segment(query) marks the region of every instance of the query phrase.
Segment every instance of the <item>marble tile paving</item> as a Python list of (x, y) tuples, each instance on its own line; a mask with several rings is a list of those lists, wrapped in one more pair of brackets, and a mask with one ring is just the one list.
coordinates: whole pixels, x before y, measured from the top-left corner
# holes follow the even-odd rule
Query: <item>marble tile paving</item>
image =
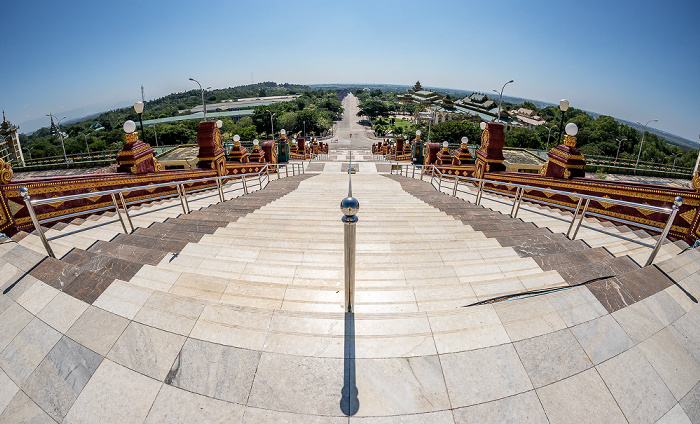
[[(700, 422), (700, 308), (674, 285), (610, 312), (586, 286), (528, 298), (467, 307), (470, 303), (497, 295), (536, 288), (568, 286), (556, 270), (539, 267), (547, 261), (535, 261), (405, 192), (397, 182), (372, 174), (377, 167), (363, 167), (353, 178), (353, 192), (361, 202), (358, 236), (368, 236), (359, 252), (356, 314), (343, 313), (341, 233), (327, 224), (339, 220), (337, 193), (346, 188), (347, 177), (328, 165), (312, 167), (322, 173), (299, 182), (296, 189), (223, 227), (211, 227), (199, 242), (188, 242), (180, 253), (151, 258), (128, 278), (111, 280), (95, 299), (61, 291), (61, 277), (47, 266), (25, 276), (39, 261), (31, 255), (4, 265), (14, 277), (6, 277), (0, 297), (0, 422), (235, 422), (363, 423), (580, 422)], [(690, 273), (672, 271), (685, 291), (694, 290), (698, 268)], [(0, 262), (14, 251), (0, 249)]]

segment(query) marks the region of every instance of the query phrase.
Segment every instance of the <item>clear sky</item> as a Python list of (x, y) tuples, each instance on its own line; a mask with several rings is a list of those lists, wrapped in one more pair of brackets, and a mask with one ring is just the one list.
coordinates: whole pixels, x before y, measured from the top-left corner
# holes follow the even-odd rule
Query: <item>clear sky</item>
[(139, 101), (143, 84), (147, 100), (198, 87), (187, 78), (197, 78), (205, 87), (222, 88), (260, 81), (299, 83), (379, 83), (412, 85), (417, 80), (427, 86), (491, 92), (513, 78), (515, 82), (507, 86), (504, 94), (556, 103), (566, 97), (572, 106), (632, 121), (660, 120), (651, 126), (697, 141), (700, 133), (700, 2), (669, 0), (546, 1), (542, 0), (432, 1), (339, 0), (307, 1), (254, 0), (250, 1), (67, 1), (2, 0), (2, 44), (4, 62), (0, 72), (0, 104), (10, 121), (32, 131), (30, 121), (50, 113), (73, 118)]

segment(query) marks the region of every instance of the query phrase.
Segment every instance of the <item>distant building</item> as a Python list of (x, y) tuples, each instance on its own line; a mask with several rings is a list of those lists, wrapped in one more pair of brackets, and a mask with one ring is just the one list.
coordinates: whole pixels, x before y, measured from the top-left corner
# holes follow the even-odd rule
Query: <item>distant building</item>
[(19, 137), (18, 132), (19, 127), (12, 124), (6, 120), (4, 110), (3, 111), (3, 120), (0, 126), (0, 147), (0, 155), (5, 162), (17, 166), (25, 166), (25, 162)]
[(538, 126), (546, 124), (546, 121), (531, 110), (526, 108), (519, 108), (519, 109), (508, 112), (511, 117), (515, 120), (523, 124), (523, 126), (530, 129), (534, 129)]
[[(301, 96), (299, 95), (289, 95), (287, 96), (270, 96), (266, 97), (244, 98), (236, 100), (228, 100), (218, 103), (207, 104), (207, 112), (222, 111), (231, 111), (251, 109), (261, 105), (267, 105), (279, 102), (286, 102), (295, 100)], [(191, 114), (203, 112), (203, 106), (199, 105), (190, 110)]]

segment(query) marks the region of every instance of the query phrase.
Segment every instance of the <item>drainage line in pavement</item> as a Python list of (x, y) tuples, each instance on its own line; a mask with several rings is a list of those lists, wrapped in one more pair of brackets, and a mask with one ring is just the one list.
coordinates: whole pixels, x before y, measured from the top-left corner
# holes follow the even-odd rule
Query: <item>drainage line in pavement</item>
[(531, 297), (566, 290), (585, 285), (598, 281), (614, 277), (616, 276), (613, 275), (591, 279), (584, 282), (573, 285), (560, 287), (545, 289), (534, 290), (523, 292), (510, 294), (497, 297), (476, 302), (462, 307), (469, 307), (494, 303)]

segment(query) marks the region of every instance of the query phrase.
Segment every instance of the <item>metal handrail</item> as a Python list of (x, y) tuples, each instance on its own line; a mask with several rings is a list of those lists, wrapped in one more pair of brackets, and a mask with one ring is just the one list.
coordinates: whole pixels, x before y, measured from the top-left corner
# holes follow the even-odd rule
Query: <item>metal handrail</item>
[[(674, 205), (670, 208), (650, 205), (603, 197), (515, 183), (455, 175), (446, 176), (434, 165), (430, 165), (432, 173), (430, 183), (435, 189), (442, 192), (443, 177), (454, 180), (454, 184), (452, 188), (452, 196), (456, 197), (457, 192), (468, 194), (476, 196), (475, 204), (480, 205), (484, 192), (505, 196), (513, 198), (510, 214), (511, 218), (517, 218), (523, 197), (529, 201), (545, 204), (572, 211), (573, 215), (566, 236), (574, 241), (580, 228), (583, 227), (651, 248), (653, 249), (645, 265), (651, 265), (668, 233), (679, 209), (682, 204), (682, 198), (678, 195), (674, 200)], [(631, 221), (588, 211), (588, 207), (591, 201), (604, 202), (622, 206), (645, 210), (655, 213), (661, 213), (670, 215), (664, 227), (660, 228)], [(583, 224), (583, 218), (587, 215), (599, 217), (648, 230), (661, 232), (659, 239), (655, 244), (651, 244)], [(555, 194), (578, 198), (578, 203), (575, 208), (556, 204), (525, 196), (525, 191), (529, 189)], [(484, 187), (485, 183), (505, 186), (516, 189), (515, 194), (498, 192)], [(467, 181), (476, 183), (476, 194), (458, 189), (459, 183)], [(408, 167), (414, 167), (412, 178), (415, 178), (415, 164), (397, 164), (400, 176), (404, 168), (408, 177)], [(565, 221), (566, 219), (523, 207), (522, 209)], [(420, 177), (421, 181), (426, 166), (422, 166)], [(393, 174), (395, 164), (392, 166), (391, 173)], [(494, 200), (501, 203), (505, 202)]]
[[(126, 235), (135, 230), (128, 211), (128, 204), (139, 203), (138, 201), (127, 202), (124, 198), (123, 193), (143, 189), (175, 186), (184, 214), (189, 214), (190, 210), (187, 195), (210, 190), (215, 188), (221, 202), (225, 201), (224, 193), (238, 190), (242, 188), (225, 191), (223, 189), (223, 180), (241, 180), (244, 194), (248, 194), (248, 184), (246, 177), (257, 177), (257, 184), (261, 190), (269, 184), (269, 163), (265, 165), (259, 172), (236, 175), (217, 176), (188, 180), (181, 180), (164, 183), (154, 184), (70, 195), (51, 198), (31, 200), (27, 187), (22, 187), (20, 191), (27, 207), (33, 224), (49, 256), (56, 258), (48, 242), (49, 241), (87, 230), (110, 224), (119, 221)], [(47, 238), (40, 224), (85, 215), (85, 212), (71, 214), (39, 220), (34, 210), (34, 206), (105, 195), (111, 196), (114, 209), (119, 218), (66, 233)], [(184, 185), (188, 183), (207, 182), (216, 181), (216, 187), (197, 188), (188, 192)], [(144, 212), (134, 215), (138, 216), (175, 206), (171, 205), (166, 207)], [(173, 195), (165, 195), (150, 200), (155, 200), (173, 197)], [(97, 211), (111, 210), (112, 206), (94, 209)], [(194, 199), (199, 200), (210, 197), (212, 195)], [(127, 221), (132, 231), (127, 230)], [(126, 223), (122, 215), (122, 211), (126, 217)]]

